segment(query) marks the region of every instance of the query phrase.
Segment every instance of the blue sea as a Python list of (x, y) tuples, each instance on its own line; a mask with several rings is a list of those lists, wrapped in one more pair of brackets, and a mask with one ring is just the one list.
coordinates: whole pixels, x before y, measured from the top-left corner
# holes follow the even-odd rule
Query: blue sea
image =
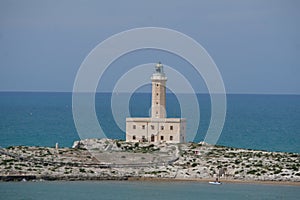
[[(229, 94), (227, 97), (227, 112), (226, 119), (223, 130), (217, 144), (233, 147), (273, 151), (292, 152), (300, 153), (300, 95), (259, 95)], [(74, 141), (80, 139), (76, 130), (73, 119), (72, 110), (72, 93), (23, 92), (0, 92), (0, 146), (5, 147), (16, 145), (54, 146), (57, 141), (61, 147), (70, 147)], [(190, 141), (199, 142), (203, 139), (209, 126), (211, 107), (209, 94), (197, 94), (197, 99), (201, 111), (200, 121), (195, 121), (194, 117), (195, 108), (191, 107), (186, 109), (188, 113), (184, 116), (181, 116), (180, 104), (177, 96), (171, 93), (167, 93), (167, 113), (168, 117), (183, 117), (187, 118), (187, 136)], [(125, 139), (125, 134), (114, 120), (111, 109), (111, 93), (97, 93), (95, 99), (95, 105), (99, 123), (106, 134), (109, 138), (120, 139)], [(151, 97), (151, 93), (134, 93), (130, 99), (129, 105), (123, 105), (129, 107), (131, 116), (140, 117), (145, 117), (149, 116)], [(189, 138), (190, 131), (189, 126), (196, 126), (200, 125), (195, 137)], [(179, 94), (185, 99), (193, 98), (188, 94)], [(119, 94), (121, 99), (125, 94)]]
[(125, 182), (113, 181), (85, 182), (80, 181), (82, 182), (18, 182), (0, 183), (0, 199), (10, 200), (35, 199), (42, 199), (46, 200), (61, 199), (67, 200), (82, 199), (94, 200), (98, 199), (113, 200), (122, 200), (126, 199), (135, 200), (142, 200), (170, 199), (174, 200), (193, 199), (206, 199), (215, 200), (224, 199), (237, 200), (244, 199), (267, 200), (298, 199), (300, 195), (299, 186), (260, 185), (252, 184), (234, 184), (212, 185), (207, 183), (189, 182), (139, 182), (123, 181)]

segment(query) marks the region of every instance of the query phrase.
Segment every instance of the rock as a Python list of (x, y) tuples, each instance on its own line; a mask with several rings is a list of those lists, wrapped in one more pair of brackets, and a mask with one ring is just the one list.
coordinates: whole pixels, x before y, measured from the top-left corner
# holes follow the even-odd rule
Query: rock
[(72, 146), (73, 149), (79, 149), (81, 144), (81, 142), (79, 141), (75, 141)]

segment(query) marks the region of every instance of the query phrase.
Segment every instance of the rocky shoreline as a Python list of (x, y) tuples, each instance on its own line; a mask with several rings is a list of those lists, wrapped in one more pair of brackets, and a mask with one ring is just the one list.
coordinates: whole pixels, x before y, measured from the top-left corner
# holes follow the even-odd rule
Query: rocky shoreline
[(270, 152), (241, 149), (219, 146), (214, 146), (203, 143), (170, 144), (164, 143), (151, 144), (147, 143), (127, 143), (123, 141), (106, 139), (88, 139), (75, 142), (72, 148), (29, 147), (23, 146), (9, 147), (0, 150), (0, 181), (59, 180), (71, 181), (88, 180), (184, 180), (202, 181), (213, 180), (218, 177), (222, 182), (262, 182), (287, 183), (294, 183), (300, 186), (300, 155), (295, 153)]

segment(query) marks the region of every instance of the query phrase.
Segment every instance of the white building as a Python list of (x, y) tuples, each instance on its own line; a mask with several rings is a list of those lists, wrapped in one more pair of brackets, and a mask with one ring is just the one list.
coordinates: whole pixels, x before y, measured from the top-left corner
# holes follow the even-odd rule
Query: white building
[(181, 143), (185, 143), (186, 133), (186, 119), (182, 118), (166, 118), (166, 84), (167, 78), (163, 70), (163, 65), (159, 62), (155, 67), (155, 73), (151, 76), (152, 84), (152, 97), (151, 118), (126, 118), (126, 141), (131, 142), (160, 142)]

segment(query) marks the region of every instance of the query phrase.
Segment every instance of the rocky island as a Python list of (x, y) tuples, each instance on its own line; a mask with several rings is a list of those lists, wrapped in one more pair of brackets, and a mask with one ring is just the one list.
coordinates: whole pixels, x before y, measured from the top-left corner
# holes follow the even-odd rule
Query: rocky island
[(153, 180), (157, 179), (162, 180), (197, 180), (201, 181), (214, 180), (218, 178), (222, 181), (256, 181), (288, 183), (300, 184), (300, 155), (296, 153), (271, 152), (241, 149), (221, 146), (214, 146), (202, 142), (198, 144), (194, 143), (173, 144), (167, 143), (132, 143), (118, 140), (104, 139), (85, 139), (87, 140), (76, 141), (72, 148), (29, 147), (27, 146), (14, 146), (0, 149), (0, 180), (5, 181), (30, 180), (128, 180), (132, 179), (137, 180), (142, 179)]

